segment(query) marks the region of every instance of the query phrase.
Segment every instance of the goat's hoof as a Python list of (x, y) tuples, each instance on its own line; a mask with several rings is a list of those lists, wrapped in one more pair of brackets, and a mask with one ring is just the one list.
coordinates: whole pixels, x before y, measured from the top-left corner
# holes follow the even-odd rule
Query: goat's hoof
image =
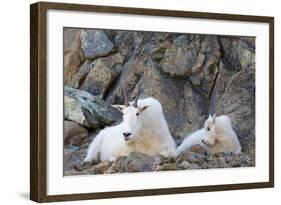
[(87, 161), (83, 161), (83, 163), (82, 161), (80, 165), (83, 166), (90, 165), (91, 163)]

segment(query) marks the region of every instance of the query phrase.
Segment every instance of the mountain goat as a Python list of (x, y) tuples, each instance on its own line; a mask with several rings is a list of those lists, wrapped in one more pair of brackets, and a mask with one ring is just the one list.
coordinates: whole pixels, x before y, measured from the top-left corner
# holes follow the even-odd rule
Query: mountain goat
[(119, 156), (125, 156), (132, 152), (139, 152), (150, 155), (155, 155), (159, 154), (167, 157), (170, 156), (175, 156), (176, 152), (176, 148), (175, 143), (169, 131), (168, 126), (164, 117), (162, 107), (158, 100), (151, 98), (152, 97), (138, 100), (139, 92), (139, 87), (134, 102), (128, 102), (128, 99), (126, 91), (124, 92), (125, 96), (125, 105), (112, 105), (123, 113), (123, 120), (119, 125), (108, 127), (100, 131), (98, 135), (93, 140), (88, 149), (87, 155), (83, 163), (87, 162), (89, 163), (108, 160), (113, 161)]
[(198, 144), (206, 148), (207, 151), (211, 153), (225, 152), (226, 153), (241, 153), (241, 148), (240, 143), (237, 136), (232, 127), (230, 117), (223, 115), (218, 117), (217, 118), (215, 114), (212, 118), (211, 114), (208, 119), (205, 121), (204, 128), (196, 131), (186, 138), (182, 143), (177, 149), (177, 155), (184, 151), (188, 150), (192, 145)]

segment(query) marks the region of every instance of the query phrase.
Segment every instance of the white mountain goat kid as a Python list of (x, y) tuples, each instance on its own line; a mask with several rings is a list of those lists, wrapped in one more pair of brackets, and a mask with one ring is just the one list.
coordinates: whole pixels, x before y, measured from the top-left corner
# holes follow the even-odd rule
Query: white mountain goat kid
[(176, 155), (176, 148), (175, 143), (170, 133), (165, 119), (163, 113), (162, 107), (158, 100), (151, 98), (147, 98), (138, 100), (139, 88), (138, 89), (137, 95), (134, 101), (129, 103), (126, 91), (124, 92), (125, 96), (125, 105), (112, 105), (123, 113), (123, 120), (119, 125), (108, 127), (100, 131), (98, 135), (93, 140), (88, 149), (87, 155), (83, 163), (89, 163), (108, 160), (113, 161), (120, 156), (125, 156), (132, 152), (139, 152), (150, 155), (155, 155), (159, 154), (167, 157)]
[(196, 131), (187, 137), (185, 139), (182, 143), (177, 149), (177, 155), (189, 149), (192, 145), (198, 144), (204, 147), (210, 153), (216, 153), (220, 152), (229, 153), (241, 153), (241, 148), (240, 143), (238, 138), (232, 127), (230, 118), (228, 116), (224, 115), (218, 117), (217, 118), (215, 114), (212, 118), (211, 114), (208, 119), (205, 121), (204, 128)]

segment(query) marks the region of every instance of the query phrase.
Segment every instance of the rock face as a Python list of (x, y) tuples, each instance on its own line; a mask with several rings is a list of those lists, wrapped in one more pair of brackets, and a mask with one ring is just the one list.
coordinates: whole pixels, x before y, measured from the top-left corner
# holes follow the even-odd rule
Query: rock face
[(83, 113), (81, 105), (78, 104), (76, 100), (67, 96), (65, 96), (64, 99), (64, 111), (65, 119), (73, 121), (85, 126), (89, 126)]
[(64, 81), (67, 85), (70, 82), (73, 76), (79, 69), (79, 67), (84, 60), (84, 54), (81, 48), (81, 44), (80, 40), (81, 30), (79, 29), (68, 29), (68, 28), (64, 30)]
[(77, 90), (73, 88), (65, 87), (65, 119), (73, 121), (90, 128), (95, 128), (102, 127), (108, 125), (121, 121), (121, 113), (107, 104), (99, 97), (93, 96), (86, 92)]
[(83, 50), (86, 57), (92, 59), (102, 56), (104, 56), (110, 52), (113, 48), (113, 44), (112, 43), (108, 38), (106, 34), (101, 30), (94, 30), (88, 29), (90, 30), (82, 30), (80, 37), (81, 42), (81, 46)]
[(64, 75), (65, 79), (64, 80), (66, 84), (71, 81), (72, 78), (75, 73), (78, 72), (80, 64), (82, 63), (81, 59), (82, 57), (78, 52), (72, 51), (65, 54), (64, 59)]
[[(121, 113), (109, 106), (113, 104), (124, 104), (123, 90), (126, 86), (131, 99), (135, 98), (137, 85), (141, 85), (140, 98), (153, 97), (159, 100), (163, 107), (164, 114), (173, 137), (178, 145), (190, 133), (202, 127), (209, 114), (227, 115), (231, 118), (233, 127), (241, 142), (243, 154), (230, 156), (223, 155), (219, 156), (206, 156), (201, 148), (194, 147), (185, 155), (178, 158), (173, 162), (158, 157), (142, 156), (133, 154), (119, 159), (114, 163), (107, 162), (85, 169), (72, 171), (84, 174), (99, 173), (169, 170), (245, 166), (253, 166), (255, 150), (255, 37), (205, 35), (193, 34), (167, 33), (125, 31), (85, 29), (67, 29), (64, 33), (65, 43), (64, 47), (65, 61), (64, 69), (65, 75), (65, 119), (75, 122), (89, 130), (97, 133), (102, 128), (122, 121)], [(80, 157), (81, 149), (88, 146), (89, 140), (68, 156), (74, 156), (76, 151)], [(163, 160), (168, 162), (163, 164)]]
[(73, 74), (71, 78), (66, 84), (66, 85), (76, 89), (79, 88), (84, 81), (88, 74), (92, 68), (92, 63), (94, 63), (90, 60), (86, 60), (78, 69), (78, 71), (74, 74)]
[(88, 137), (88, 133), (87, 129), (72, 121), (66, 121), (65, 119), (64, 124), (64, 144), (67, 145), (80, 146), (84, 143), (85, 143)]
[(80, 39), (81, 31), (83, 30), (79, 29), (69, 28), (65, 28), (63, 33), (64, 39), (63, 37), (64, 43), (64, 53), (65, 53), (77, 50), (80, 46)]
[(123, 57), (119, 54), (116, 54), (111, 56), (97, 59), (93, 64), (93, 66), (80, 88), (92, 94), (93, 95), (100, 95), (104, 99), (106, 95), (121, 71), (121, 65), (123, 61)]
[(251, 38), (252, 42), (245, 40), (245, 38), (232, 38), (222, 37), (219, 39), (221, 44), (224, 55), (223, 57), (226, 59), (235, 70), (242, 70), (247, 69), (253, 65), (255, 64), (255, 44), (254, 42), (255, 38)]

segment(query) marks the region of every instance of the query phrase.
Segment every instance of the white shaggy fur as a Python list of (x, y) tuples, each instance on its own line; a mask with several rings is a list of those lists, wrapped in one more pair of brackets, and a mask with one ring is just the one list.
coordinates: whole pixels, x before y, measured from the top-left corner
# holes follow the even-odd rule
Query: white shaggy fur
[(204, 128), (196, 131), (186, 138), (182, 143), (177, 149), (177, 155), (189, 149), (192, 145), (198, 144), (206, 148), (209, 153), (216, 153), (220, 152), (231, 153), (241, 153), (241, 147), (238, 138), (231, 125), (231, 121), (229, 117), (224, 115), (217, 117), (214, 115), (213, 117), (211, 116), (205, 121)]
[[(176, 148), (175, 143), (169, 131), (163, 112), (161, 104), (155, 98), (146, 98), (138, 101), (136, 108), (131, 101), (130, 106), (118, 105), (112, 107), (119, 108), (123, 113), (123, 122), (115, 126), (108, 127), (100, 131), (98, 135), (93, 140), (88, 149), (87, 155), (83, 162), (105, 161), (106, 160), (114, 161), (119, 156), (125, 156), (132, 152), (139, 152), (150, 155), (155, 155), (159, 154), (165, 156), (175, 156), (176, 152)], [(129, 137), (125, 137), (124, 133), (130, 133)]]

